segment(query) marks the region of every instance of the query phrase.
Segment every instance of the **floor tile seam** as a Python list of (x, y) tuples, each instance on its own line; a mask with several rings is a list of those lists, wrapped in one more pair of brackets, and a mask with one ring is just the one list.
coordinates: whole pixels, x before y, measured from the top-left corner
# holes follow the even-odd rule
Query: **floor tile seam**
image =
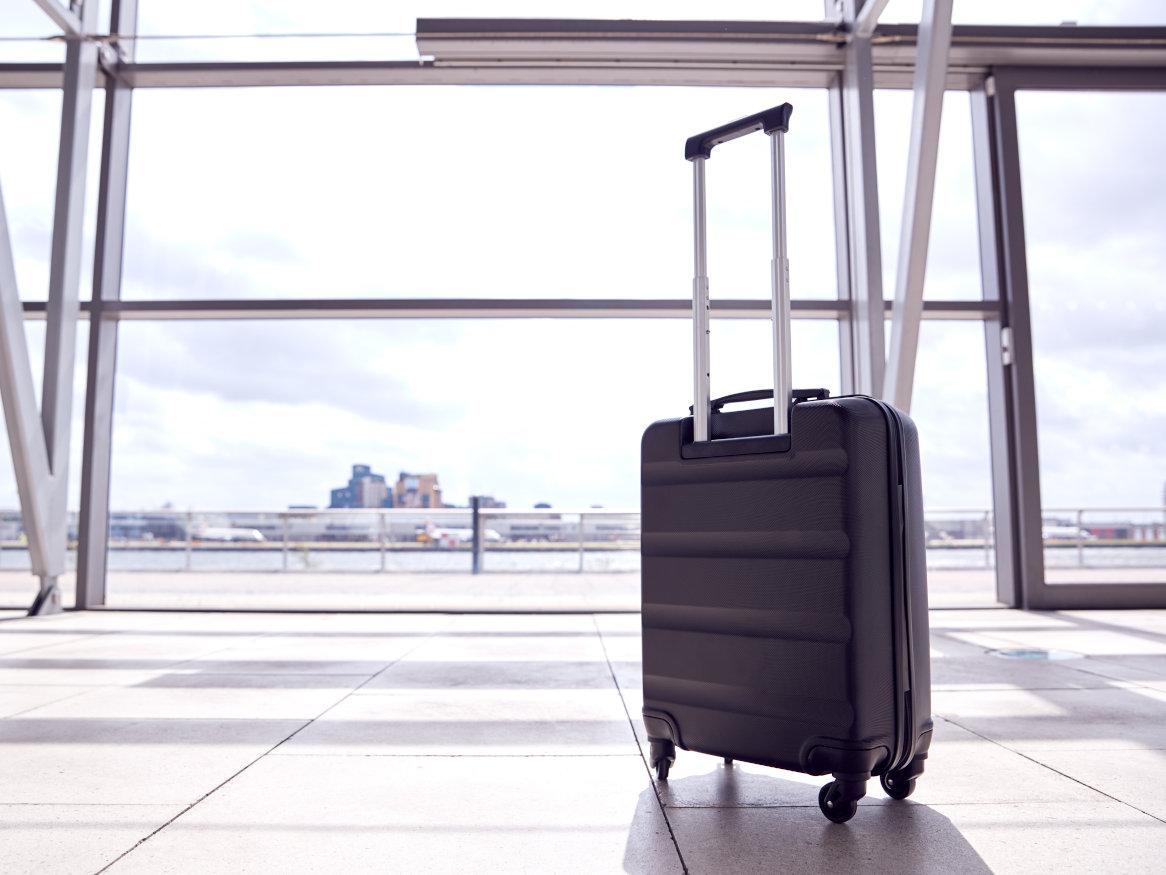
[(115, 633), (104, 632), (106, 633), (79, 633), (78, 638), (68, 641), (52, 641), (41, 644), (15, 650), (0, 652), (0, 661), (7, 657), (52, 647), (66, 646), (67, 645), (81, 643), (89, 639), (98, 639)]
[(614, 685), (624, 709), (640, 760), (647, 774), (648, 781), (676, 852), (683, 874), (688, 875), (689, 869), (682, 852), (673, 826), (668, 816), (660, 791), (643, 754), (643, 748), (624, 694), (618, 680), (607, 649), (603, 632), (594, 613), (591, 619), (597, 633), (601, 649)]
[(1161, 823), (1166, 823), (1163, 819), (1124, 800), (1118, 798), (1086, 782), (1056, 768), (1040, 761), (1022, 751), (991, 738), (955, 720), (945, 717), (944, 719), (953, 724), (992, 744), (1017, 755), (1042, 768), (1054, 773), (1113, 801), (1149, 817)]
[(96, 808), (175, 808), (185, 805), (184, 801), (177, 803), (111, 803), (107, 800), (102, 803), (77, 803), (77, 801), (37, 801), (33, 804), (28, 801), (21, 801), (17, 803), (0, 799), (0, 807), (6, 806), (11, 807), (18, 805), (33, 807), (40, 805), (47, 807)]
[[(236, 771), (134, 844), (98, 870), (94, 875), (101, 875), (145, 843), (179, 819), (198, 805), (298, 734), (349, 696), (352, 691), (348, 691), (342, 696), (314, 717), (304, 722), (290, 733)], [(396, 663), (391, 662), (363, 683), (367, 683)], [(431, 639), (427, 637), (420, 640), (416, 647)]]
[(96, 689), (102, 689), (98, 687), (99, 688), (79, 690), (52, 700), (47, 702), (42, 702), (18, 712), (0, 717), (0, 720), (6, 720), (21, 717), (39, 709), (62, 703), (71, 699), (92, 693)]
[(175, 822), (207, 798), (240, 775), (281, 744), (307, 726), (312, 721), (306, 721), (288, 736), (276, 743), (273, 747), (246, 763), (240, 768), (204, 794), (182, 807), (180, 811), (133, 844), (127, 849), (96, 871), (95, 875), (100, 875), (108, 870), (150, 839)]
[[(1081, 665), (1065, 666), (1075, 671), (1092, 676), (1102, 678), (1109, 681), (1145, 689), (1153, 689), (1157, 691), (1153, 684), (1161, 682), (1157, 681), (1133, 680), (1116, 677), (1110, 674), (1106, 674), (1095, 669), (1091, 671), (1088, 667)], [(1114, 689), (1113, 685), (1095, 689)]]

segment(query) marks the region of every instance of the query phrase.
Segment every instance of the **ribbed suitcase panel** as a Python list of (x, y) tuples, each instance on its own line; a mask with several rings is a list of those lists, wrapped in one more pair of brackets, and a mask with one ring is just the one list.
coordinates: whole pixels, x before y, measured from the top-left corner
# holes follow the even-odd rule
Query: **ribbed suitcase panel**
[[(886, 424), (874, 404), (855, 400), (846, 403), (819, 402), (794, 408), (793, 448), (787, 453), (686, 460), (680, 457), (685, 421), (660, 422), (646, 432), (643, 439), (642, 552), (645, 706), (669, 713), (678, 723), (685, 747), (796, 769), (806, 740), (820, 737), (893, 744), (894, 684), (892, 669)], [(714, 417), (713, 432), (765, 433), (772, 411), (757, 410)]]

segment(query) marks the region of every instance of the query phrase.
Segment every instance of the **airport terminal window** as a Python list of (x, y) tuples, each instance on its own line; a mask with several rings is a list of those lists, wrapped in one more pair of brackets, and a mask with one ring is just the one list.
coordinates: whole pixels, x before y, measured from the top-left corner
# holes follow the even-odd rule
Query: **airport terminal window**
[[(135, 94), (127, 215), (124, 298), (256, 298), (448, 297), (687, 298), (691, 293), (691, 168), (682, 155), (683, 139), (700, 128), (784, 99), (796, 105), (788, 146), (791, 277), (794, 298), (836, 298), (832, 181), (826, 95), (822, 89), (620, 87), (398, 87), (223, 89), (145, 89)], [(764, 137), (732, 143), (709, 166), (710, 276), (716, 297), (766, 297), (769, 293), (769, 172)]]
[(1166, 581), (1166, 392), (1161, 379), (1166, 370), (1166, 299), (1161, 280), (1166, 271), (1166, 174), (1161, 161), (1166, 139), (1161, 120), (1166, 103), (1163, 93), (1019, 92), (1017, 103), (1032, 322), (1047, 582)]
[[(379, 505), (404, 471), (394, 507), (405, 505), (409, 475), (438, 474), (441, 502), (465, 507), (471, 494), (489, 495), (515, 509), (548, 502), (554, 508), (637, 508), (639, 503), (639, 441), (644, 428), (656, 419), (683, 415), (691, 402), (691, 329), (686, 320), (407, 320), (243, 322), (127, 322), (122, 325), (116, 403), (111, 506), (116, 514), (130, 511), (179, 517), (192, 510), (212, 528), (224, 512), (325, 508), (346, 488), (375, 488)], [(719, 394), (772, 385), (767, 321), (713, 321), (713, 391)], [(796, 320), (793, 326), (795, 381), (838, 390), (837, 326), (833, 320)], [(110, 553), (111, 570), (141, 569), (142, 562), (184, 563), (182, 553), (130, 554), (126, 537)], [(370, 465), (370, 473), (358, 473), (347, 487), (354, 463)], [(431, 495), (422, 476), (415, 499)], [(246, 528), (260, 528), (271, 520), (254, 519)], [(280, 567), (278, 552), (261, 558)]]

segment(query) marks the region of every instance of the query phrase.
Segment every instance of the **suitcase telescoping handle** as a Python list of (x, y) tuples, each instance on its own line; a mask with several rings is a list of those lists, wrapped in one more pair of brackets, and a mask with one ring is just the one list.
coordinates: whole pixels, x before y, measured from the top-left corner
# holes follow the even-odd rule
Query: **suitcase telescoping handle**
[(710, 395), (709, 336), (709, 284), (707, 271), (706, 205), (705, 164), (715, 146), (756, 131), (762, 131), (770, 137), (772, 184), (772, 220), (773, 258), (771, 267), (774, 346), (774, 434), (781, 435), (789, 432), (789, 405), (791, 396), (790, 299), (785, 224), (784, 135), (788, 129), (792, 106), (786, 103), (691, 137), (686, 142), (685, 157), (694, 164), (694, 234), (695, 264), (693, 290), (694, 368), (694, 441), (699, 442), (709, 441)]

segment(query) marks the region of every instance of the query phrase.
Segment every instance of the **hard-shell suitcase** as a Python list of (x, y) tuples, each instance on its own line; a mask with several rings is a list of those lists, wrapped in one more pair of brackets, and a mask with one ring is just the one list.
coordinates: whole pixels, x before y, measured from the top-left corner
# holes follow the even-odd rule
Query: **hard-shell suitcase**
[[(918, 438), (910, 418), (881, 401), (863, 396), (829, 397), (825, 390), (790, 390), (788, 267), (784, 225), (784, 140), (792, 108), (786, 104), (688, 139), (685, 157), (693, 162), (696, 260), (694, 287), (695, 403), (690, 417), (655, 422), (642, 439), (642, 595), (644, 720), (656, 777), (665, 780), (678, 748), (813, 774), (833, 774), (818, 796), (827, 818), (842, 823), (853, 816), (871, 775), (878, 775), (887, 794), (899, 800), (912, 793), (931, 738), (928, 624)], [(705, 267), (704, 164), (717, 144), (760, 129), (770, 136), (773, 182), (775, 388), (709, 400), (708, 283)], [(773, 396), (773, 406), (725, 413), (724, 404)]]

